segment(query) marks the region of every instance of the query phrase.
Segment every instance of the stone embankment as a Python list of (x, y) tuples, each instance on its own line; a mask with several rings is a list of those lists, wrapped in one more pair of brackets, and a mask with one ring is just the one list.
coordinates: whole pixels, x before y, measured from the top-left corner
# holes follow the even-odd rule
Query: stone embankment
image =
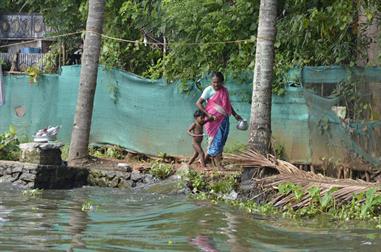
[(23, 188), (34, 189), (32, 188), (49, 189), (65, 189), (83, 186), (83, 185), (87, 184), (87, 179), (89, 172), (87, 169), (74, 168), (63, 165), (45, 165), (11, 161), (0, 161), (0, 182), (8, 182)]
[(41, 189), (66, 189), (84, 186), (84, 185), (117, 188), (127, 188), (136, 187), (154, 182), (156, 181), (151, 174), (146, 174), (141, 171), (133, 170), (132, 167), (125, 163), (120, 163), (117, 167), (111, 168), (107, 167), (99, 168), (90, 166), (82, 167), (68, 167), (65, 162), (61, 160), (61, 150), (62, 144), (58, 143), (28, 143), (20, 145), (21, 151), (20, 162), (16, 161), (0, 161), (0, 182), (11, 183), (22, 188), (32, 189), (36, 188)]
[(39, 188), (40, 189), (66, 189), (84, 186), (84, 185), (117, 188), (132, 188), (151, 183), (155, 181), (151, 174), (146, 174), (136, 170), (133, 170), (129, 165), (124, 164), (114, 169), (88, 168), (69, 167), (64, 164), (58, 165), (45, 165), (13, 161), (0, 161), (0, 183), (11, 183), (19, 187), (29, 189)]

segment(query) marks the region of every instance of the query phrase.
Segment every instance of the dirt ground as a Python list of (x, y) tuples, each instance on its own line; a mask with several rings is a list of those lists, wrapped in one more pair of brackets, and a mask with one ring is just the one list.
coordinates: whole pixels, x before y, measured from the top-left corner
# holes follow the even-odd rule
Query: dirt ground
[[(102, 158), (95, 157), (91, 156), (88, 160), (83, 161), (77, 164), (77, 165), (81, 167), (93, 169), (114, 170), (123, 170), (117, 166), (121, 163), (128, 164), (133, 170), (137, 170), (141, 172), (145, 172), (149, 170), (153, 162), (162, 162), (170, 164), (174, 164), (173, 165), (175, 171), (181, 167), (187, 164), (188, 159), (184, 158), (179, 158), (169, 157), (165, 158), (153, 157), (149, 157), (142, 154), (131, 154), (126, 155), (124, 159)], [(207, 168), (202, 167), (198, 161), (189, 166), (192, 169), (198, 172), (207, 174), (216, 172), (221, 173), (235, 173), (240, 171), (240, 167), (235, 167), (229, 164), (225, 163), (223, 169), (212, 166), (212, 164), (207, 164)]]

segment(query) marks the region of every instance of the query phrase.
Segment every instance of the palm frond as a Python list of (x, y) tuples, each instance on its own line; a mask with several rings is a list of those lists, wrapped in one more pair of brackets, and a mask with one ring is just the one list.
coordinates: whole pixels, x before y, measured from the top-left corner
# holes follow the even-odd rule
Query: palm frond
[(328, 192), (332, 190), (332, 195), (336, 205), (339, 205), (349, 201), (356, 195), (360, 193), (365, 192), (372, 188), (376, 188), (376, 194), (381, 194), (381, 183), (371, 183), (360, 180), (344, 179), (337, 179), (301, 170), (292, 164), (282, 160), (278, 160), (272, 155), (265, 156), (253, 150), (247, 150), (236, 154), (231, 154), (225, 155), (224, 159), (234, 164), (242, 165), (245, 168), (250, 168), (257, 169), (267, 167), (277, 170), (278, 174), (263, 178), (253, 178), (255, 181), (254, 185), (264, 190), (274, 190), (278, 191), (278, 186), (285, 183), (292, 183), (301, 187), (304, 193), (300, 199), (296, 200), (295, 195), (291, 193), (287, 195), (279, 195), (269, 201), (277, 207), (282, 207), (289, 204), (295, 209), (307, 206), (311, 203), (311, 198), (308, 192), (308, 189), (315, 187), (320, 189), (320, 193), (321, 197)]

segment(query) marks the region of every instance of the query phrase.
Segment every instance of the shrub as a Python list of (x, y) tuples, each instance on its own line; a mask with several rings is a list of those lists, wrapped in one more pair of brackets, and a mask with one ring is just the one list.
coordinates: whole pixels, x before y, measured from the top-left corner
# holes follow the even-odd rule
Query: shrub
[(150, 169), (150, 174), (157, 178), (164, 179), (170, 176), (173, 172), (173, 165), (159, 162), (157, 162), (153, 164)]
[(210, 191), (210, 192), (215, 193), (223, 193), (221, 194), (230, 193), (237, 185), (237, 175), (230, 175), (224, 176), (218, 175), (215, 177), (213, 176), (211, 181), (210, 181), (208, 186)]
[(16, 136), (16, 129), (12, 126), (10, 126), (8, 131), (4, 132), (5, 133), (0, 134), (0, 159), (3, 160), (18, 160), (20, 155), (19, 142)]
[(94, 146), (89, 149), (89, 151), (90, 155), (95, 157), (102, 158), (109, 158), (120, 159), (124, 159), (127, 152), (126, 150), (119, 146), (115, 145), (105, 145), (101, 146)]

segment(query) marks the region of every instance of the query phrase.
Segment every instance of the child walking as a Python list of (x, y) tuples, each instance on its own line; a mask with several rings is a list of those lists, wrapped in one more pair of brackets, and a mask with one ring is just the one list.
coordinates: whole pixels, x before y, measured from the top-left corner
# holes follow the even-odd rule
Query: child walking
[(206, 167), (205, 162), (205, 156), (201, 144), (203, 140), (203, 126), (207, 120), (205, 119), (206, 117), (205, 113), (200, 110), (196, 110), (194, 114), (194, 118), (195, 120), (191, 125), (187, 131), (189, 135), (193, 136), (192, 144), (195, 152), (192, 158), (189, 160), (188, 165), (192, 164), (198, 156), (200, 160), (202, 167)]

